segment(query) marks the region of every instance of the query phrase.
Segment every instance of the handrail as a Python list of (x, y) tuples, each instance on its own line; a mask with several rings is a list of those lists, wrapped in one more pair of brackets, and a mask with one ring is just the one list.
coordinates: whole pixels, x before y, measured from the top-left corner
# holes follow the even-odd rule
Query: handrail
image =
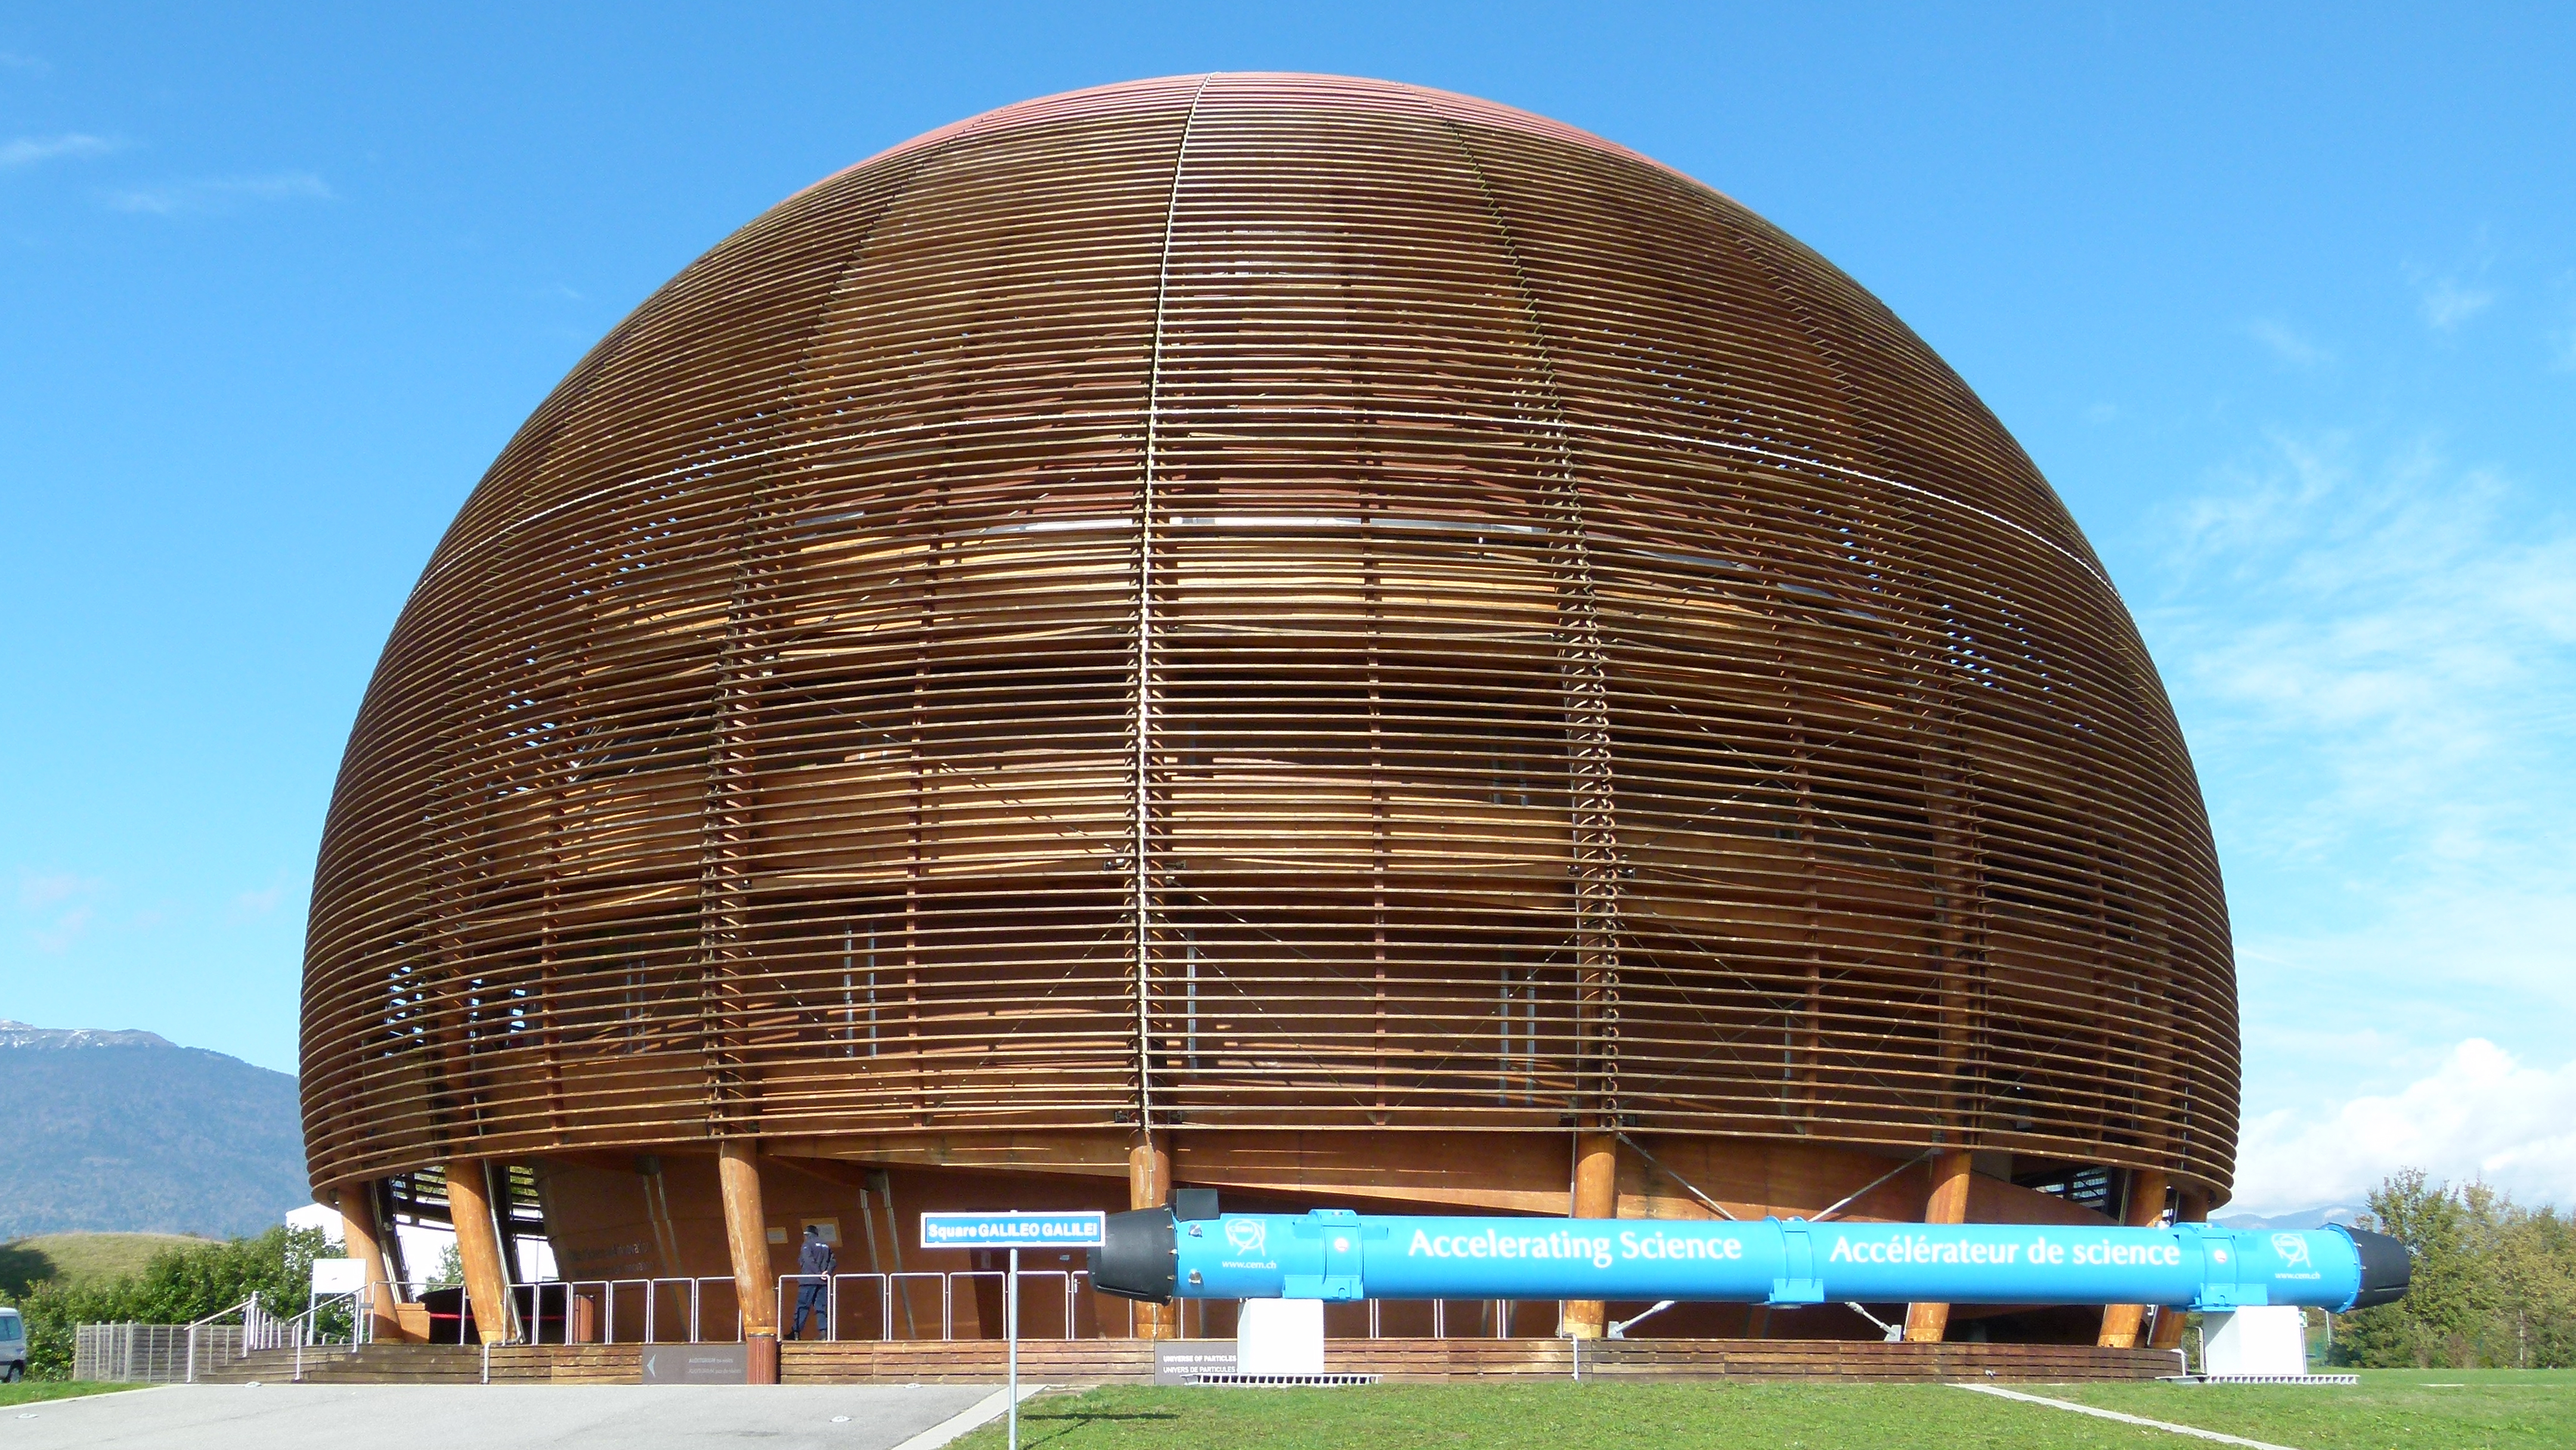
[(256, 1306), (259, 1300), (259, 1294), (255, 1291), (243, 1301), (190, 1322), (184, 1327), (192, 1329), (209, 1324), (230, 1315), (243, 1312)]
[(292, 1341), (294, 1352), (293, 1381), (301, 1382), (304, 1349), (313, 1345), (322, 1311), (342, 1302), (350, 1303), (352, 1311), (352, 1324), (349, 1345), (353, 1355), (367, 1340), (373, 1317), (360, 1311), (357, 1301), (366, 1292), (363, 1288), (313, 1300), (302, 1313), (277, 1323), (274, 1327), (284, 1331)]
[(248, 1315), (257, 1312), (260, 1294), (254, 1290), (245, 1300), (186, 1324), (188, 1352), (186, 1382), (194, 1384), (196, 1375), (196, 1350), (199, 1331), (202, 1327), (236, 1313), (245, 1314), (245, 1339), (248, 1331)]

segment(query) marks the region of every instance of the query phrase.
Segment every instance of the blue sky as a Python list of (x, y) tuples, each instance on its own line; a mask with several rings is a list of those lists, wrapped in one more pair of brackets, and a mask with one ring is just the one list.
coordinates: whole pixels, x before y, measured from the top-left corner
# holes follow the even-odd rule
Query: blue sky
[(448, 7), (400, 20), (360, 7), (13, 7), (0, 13), (0, 1016), (60, 1026), (141, 1027), (290, 1071), (305, 894), (339, 751), (378, 649), (439, 532), (509, 434), (593, 340), (690, 259), (793, 189), (924, 129), (1027, 96), (1145, 75), (1291, 68), (1388, 77), (1473, 93), (1562, 118), (1675, 165), (1757, 209), (1873, 288), (1968, 379), (2038, 460), (2112, 567), (2174, 694), (2216, 820), (2244, 979), (2248, 1133), (2239, 1204), (2272, 1209), (2350, 1198), (2399, 1161), (2576, 1204), (2576, 292), (2576, 20), (2565, 8), (1731, 7), (673, 7)]

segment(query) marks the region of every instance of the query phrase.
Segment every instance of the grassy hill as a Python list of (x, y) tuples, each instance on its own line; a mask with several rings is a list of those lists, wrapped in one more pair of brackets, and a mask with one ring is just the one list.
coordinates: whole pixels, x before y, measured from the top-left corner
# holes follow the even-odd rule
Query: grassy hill
[(192, 1236), (152, 1233), (69, 1233), (34, 1236), (0, 1244), (0, 1291), (22, 1295), (30, 1285), (50, 1278), (72, 1286), (138, 1275), (153, 1255), (167, 1249), (205, 1242)]

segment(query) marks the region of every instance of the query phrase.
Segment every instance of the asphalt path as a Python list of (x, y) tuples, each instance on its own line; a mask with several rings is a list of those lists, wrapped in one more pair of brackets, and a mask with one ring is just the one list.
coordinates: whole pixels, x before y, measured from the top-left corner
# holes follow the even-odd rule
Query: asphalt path
[(580, 1447), (584, 1450), (695, 1450), (728, 1442), (825, 1450), (891, 1450), (977, 1407), (1001, 1409), (997, 1385), (848, 1386), (262, 1385), (169, 1385), (0, 1408), (0, 1446), (8, 1450), (89, 1450), (93, 1447), (183, 1447), (194, 1450), (529, 1450), (539, 1447)]

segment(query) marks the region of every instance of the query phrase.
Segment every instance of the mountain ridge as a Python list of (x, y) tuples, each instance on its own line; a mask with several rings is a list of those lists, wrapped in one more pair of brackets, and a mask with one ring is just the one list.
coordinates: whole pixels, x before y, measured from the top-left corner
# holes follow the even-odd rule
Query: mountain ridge
[(0, 1240), (67, 1232), (152, 1232), (223, 1236), (260, 1232), (309, 1199), (296, 1079), (211, 1050), (181, 1046), (149, 1031), (81, 1028), (56, 1029), (0, 1018), (0, 1194)]
[(2334, 1225), (2351, 1226), (2370, 1211), (2364, 1206), (2338, 1204), (2313, 1207), (2273, 1215), (2229, 1214), (2213, 1215), (2212, 1221), (2222, 1227), (2245, 1230), (2312, 1230)]

